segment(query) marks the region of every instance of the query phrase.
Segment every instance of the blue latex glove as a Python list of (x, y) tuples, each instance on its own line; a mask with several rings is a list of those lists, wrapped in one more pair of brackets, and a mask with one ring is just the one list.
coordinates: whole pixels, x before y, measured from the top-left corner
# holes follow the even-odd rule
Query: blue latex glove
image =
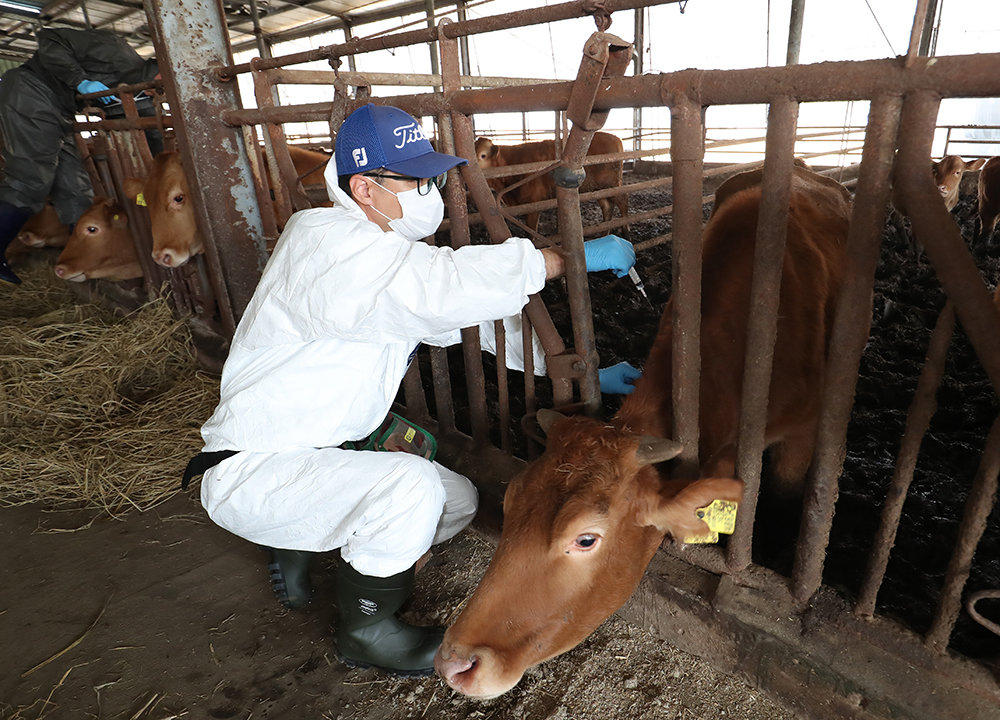
[(611, 394), (630, 394), (634, 389), (634, 382), (642, 375), (641, 371), (627, 362), (621, 362), (612, 366), (599, 369), (599, 381), (601, 392)]
[[(84, 80), (77, 85), (77, 91), (81, 94), (86, 94), (104, 91), (110, 89), (103, 82), (90, 80)], [(114, 102), (118, 102), (118, 98), (114, 96), (105, 96), (96, 99), (105, 104), (109, 104)]]
[(616, 235), (610, 234), (603, 237), (584, 242), (586, 268), (588, 272), (611, 270), (620, 278), (625, 276), (635, 263), (636, 257), (634, 249), (630, 242)]

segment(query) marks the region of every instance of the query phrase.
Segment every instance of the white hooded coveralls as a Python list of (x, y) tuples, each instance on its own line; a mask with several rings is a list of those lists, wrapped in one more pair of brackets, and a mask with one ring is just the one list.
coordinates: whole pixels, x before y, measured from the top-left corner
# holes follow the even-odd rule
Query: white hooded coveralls
[[(342, 558), (363, 574), (386, 577), (408, 569), (431, 545), (452, 537), (472, 520), (477, 507), (476, 489), (465, 477), (413, 454), (343, 450), (339, 445), (367, 437), (385, 419), (416, 347), (421, 343), (444, 346), (460, 342), (460, 328), (479, 325), (483, 348), (494, 351), (493, 319), (505, 318), (507, 366), (524, 369), (519, 310), (545, 283), (545, 258), (527, 239), (513, 238), (499, 245), (469, 246), (457, 250), (410, 241), (369, 221), (359, 206), (338, 187), (334, 160), (329, 161), (325, 181), (336, 206), (302, 211), (290, 217), (235, 334), (222, 375), (219, 406), (201, 429), (206, 451), (241, 450), (203, 475), (200, 499), (213, 521), (236, 535), (265, 546), (312, 551), (341, 550)], [(535, 372), (545, 373), (544, 356), (535, 336)]]

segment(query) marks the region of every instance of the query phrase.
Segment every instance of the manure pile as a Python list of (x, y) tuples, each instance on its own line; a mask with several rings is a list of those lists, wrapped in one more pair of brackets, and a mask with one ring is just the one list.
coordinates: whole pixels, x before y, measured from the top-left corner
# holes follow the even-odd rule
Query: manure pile
[(202, 447), (199, 430), (218, 400), (218, 380), (198, 370), (185, 323), (173, 317), (167, 300), (155, 300), (122, 318), (96, 305), (77, 304), (63, 282), (56, 279), (48, 262), (36, 262), (17, 268), (24, 284), (0, 287), (0, 438), (0, 507), (39, 502), (58, 507), (96, 508), (118, 517), (131, 509), (148, 510), (176, 493), (186, 461)]

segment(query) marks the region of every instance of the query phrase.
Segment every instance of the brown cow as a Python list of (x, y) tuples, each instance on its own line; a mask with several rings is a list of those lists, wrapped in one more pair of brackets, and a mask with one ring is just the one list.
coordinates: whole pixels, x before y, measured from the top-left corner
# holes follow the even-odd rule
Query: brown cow
[(60, 221), (55, 207), (47, 201), (42, 210), (31, 216), (22, 227), (17, 236), (17, 240), (26, 246), (34, 248), (51, 247), (59, 248), (65, 246), (69, 238), (70, 230), (68, 226)]
[[(478, 165), (482, 169), (555, 160), (555, 144), (552, 139), (515, 145), (496, 145), (489, 138), (479, 137), (475, 144)], [(555, 184), (549, 172), (514, 189), (504, 197), (507, 205), (518, 205), (556, 198)], [(580, 193), (622, 186), (623, 163), (620, 161), (586, 166), (586, 179), (580, 189)], [(623, 152), (622, 140), (614, 135), (603, 132), (595, 132), (587, 155), (599, 155)], [(498, 193), (522, 179), (524, 175), (489, 179), (491, 189)], [(623, 193), (612, 198), (621, 216), (625, 217), (628, 212), (628, 193)], [(599, 201), (605, 223), (612, 218), (612, 199), (602, 197)], [(533, 230), (537, 229), (540, 212), (526, 214), (525, 224)]]
[(986, 162), (981, 158), (967, 163), (961, 157), (954, 155), (944, 156), (940, 161), (932, 161), (932, 175), (941, 195), (944, 199), (946, 208), (949, 212), (955, 208), (959, 198), (959, 191), (962, 177), (965, 172), (977, 170)]
[[(678, 453), (675, 442), (649, 438), (672, 436), (672, 303), (668, 303), (642, 377), (609, 423), (579, 416), (551, 421), (539, 411), (539, 423), (549, 427), (546, 451), (512, 480), (504, 497), (504, 524), (497, 551), (481, 583), (442, 642), (434, 666), (452, 688), (471, 697), (493, 697), (515, 686), (527, 668), (574, 647), (629, 598), (665, 534), (680, 542), (707, 529), (695, 512), (717, 500), (739, 501), (743, 485), (733, 477), (738, 430), (755, 235), (761, 195), (757, 186), (726, 196), (704, 231), (701, 351), (700, 432), (701, 479), (671, 478), (669, 465), (652, 466)], [(773, 454), (778, 484), (800, 487), (811, 460), (819, 414), (826, 355), (835, 300), (842, 279), (850, 206), (847, 195), (807, 169), (796, 168), (793, 178), (776, 339), (765, 439)]]
[(976, 237), (982, 241), (991, 237), (1000, 216), (1000, 157), (993, 157), (986, 161), (981, 169), (978, 180), (978, 219), (979, 231)]
[(133, 239), (129, 231), (127, 216), (113, 201), (103, 197), (96, 197), (90, 208), (81, 215), (76, 224), (67, 244), (59, 256), (54, 270), (57, 276), (70, 282), (80, 282), (90, 279), (104, 279), (116, 281), (143, 277), (143, 272), (137, 256)]
[[(204, 239), (198, 227), (194, 210), (189, 201), (190, 191), (179, 153), (167, 151), (157, 155), (150, 172), (145, 180), (127, 179), (124, 186), (126, 196), (148, 207), (153, 243), (152, 255), (155, 262), (163, 267), (172, 268), (182, 265), (192, 257), (204, 251)], [(329, 156), (320, 152), (289, 146), (289, 151), (293, 164), (301, 176), (303, 184), (323, 184), (323, 171)]]

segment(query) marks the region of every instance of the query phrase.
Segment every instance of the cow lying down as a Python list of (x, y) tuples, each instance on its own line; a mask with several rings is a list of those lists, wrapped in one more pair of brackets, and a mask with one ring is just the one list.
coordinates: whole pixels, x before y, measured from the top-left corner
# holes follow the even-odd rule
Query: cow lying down
[[(478, 588), (445, 636), (435, 661), (436, 670), (454, 690), (472, 697), (489, 698), (510, 690), (528, 668), (575, 647), (629, 598), (666, 534), (679, 542), (708, 530), (695, 512), (716, 500), (739, 501), (743, 486), (734, 476), (755, 232), (761, 195), (758, 178), (741, 176), (724, 192), (704, 230), (700, 413), (700, 478), (693, 482), (672, 478), (670, 461), (681, 447), (670, 439), (672, 430), (671, 364), (672, 303), (668, 303), (643, 374), (615, 417), (607, 422), (540, 411), (537, 419), (547, 433), (547, 450), (512, 480), (504, 498), (504, 524), (497, 550)], [(798, 165), (794, 171), (766, 431), (774, 477), (764, 481), (799, 489), (812, 458), (834, 305), (844, 269), (844, 250), (851, 208), (849, 192), (837, 183)]]

